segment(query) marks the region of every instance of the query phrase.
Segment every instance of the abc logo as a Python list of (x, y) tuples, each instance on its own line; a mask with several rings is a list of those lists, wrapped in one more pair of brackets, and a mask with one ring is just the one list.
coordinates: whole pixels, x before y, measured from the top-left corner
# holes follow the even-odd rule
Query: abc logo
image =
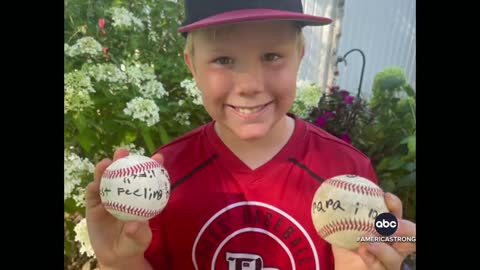
[(383, 213), (379, 215), (378, 215), (375, 220), (375, 228), (378, 233), (383, 236), (389, 236), (396, 232), (396, 231), (398, 227), (398, 222), (396, 218), (393, 214), (389, 213)]

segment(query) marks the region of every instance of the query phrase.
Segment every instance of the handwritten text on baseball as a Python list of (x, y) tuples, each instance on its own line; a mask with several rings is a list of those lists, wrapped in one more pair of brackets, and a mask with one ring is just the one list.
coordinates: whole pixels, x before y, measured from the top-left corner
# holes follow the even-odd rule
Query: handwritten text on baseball
[[(342, 204), (340, 200), (339, 200), (327, 199), (329, 200), (321, 201), (314, 201), (313, 204), (313, 213), (317, 212), (318, 213), (324, 213), (328, 211), (328, 210), (337, 211), (337, 210), (342, 211), (346, 211), (346, 206)], [(375, 219), (378, 215), (378, 211), (375, 209), (369, 209), (368, 216), (370, 218), (371, 218)], [(358, 211), (360, 206), (359, 202), (357, 202), (355, 206), (354, 215), (356, 215)]]

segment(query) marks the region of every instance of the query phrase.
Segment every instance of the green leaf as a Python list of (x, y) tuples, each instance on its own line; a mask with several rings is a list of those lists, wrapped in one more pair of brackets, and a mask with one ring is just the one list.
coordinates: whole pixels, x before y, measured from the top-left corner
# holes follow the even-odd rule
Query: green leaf
[(406, 77), (403, 70), (401, 68), (397, 67), (388, 67), (381, 71), (382, 72), (377, 73), (374, 79), (374, 88), (379, 89), (377, 90), (383, 91), (395, 89), (404, 85), (405, 85), (406, 81)]
[(125, 131), (124, 138), (123, 136), (123, 141), (126, 145), (127, 144), (134, 142), (137, 138), (137, 133), (133, 131)]
[(66, 241), (65, 239), (64, 244), (64, 248), (65, 254), (68, 258), (69, 257), (72, 255), (73, 245), (70, 241)]
[(64, 211), (68, 213), (72, 213), (76, 212), (78, 208), (77, 207), (74, 200), (71, 198), (69, 198), (64, 201)]
[(414, 171), (409, 174), (399, 179), (397, 186), (398, 187), (410, 187), (416, 185), (416, 171)]
[(153, 141), (150, 133), (150, 129), (145, 127), (145, 128), (142, 129), (142, 136), (144, 140), (146, 146), (149, 153), (153, 153), (155, 150), (155, 145)]
[(413, 135), (408, 138), (408, 145), (409, 153), (416, 153), (416, 137), (417, 136)]
[(395, 156), (393, 157), (389, 157), (382, 160), (379, 165), (379, 170), (395, 170), (403, 166), (404, 165), (404, 161), (399, 156)]
[(159, 133), (162, 145), (163, 144), (165, 144), (169, 142), (170, 140), (169, 136), (167, 132), (163, 126), (159, 126)]
[(86, 128), (85, 128), (81, 130), (80, 131), (78, 135), (78, 141), (80, 145), (86, 153), (90, 154), (90, 152), (95, 141), (96, 140), (95, 133), (93, 133), (90, 129)]
[(395, 189), (395, 183), (390, 179), (388, 179), (381, 182), (381, 188), (386, 192), (393, 192)]
[(407, 163), (402, 167), (406, 170), (410, 172), (415, 171), (416, 169), (416, 163), (414, 162), (409, 162)]
[(168, 106), (164, 106), (160, 105), (161, 106), (157, 106), (159, 107), (159, 111), (160, 113), (164, 113), (169, 112), (169, 110)]
[(414, 90), (410, 85), (406, 85), (404, 89), (408, 96), (413, 96), (415, 95), (415, 91)]
[(407, 159), (414, 158), (415, 158), (416, 154), (416, 135), (414, 134), (403, 139), (400, 143), (401, 144), (407, 144), (408, 150), (408, 154), (406, 157)]
[(82, 130), (86, 128), (87, 126), (87, 121), (83, 115), (81, 114), (75, 114), (75, 116), (73, 118), (73, 122), (74, 122), (77, 129)]

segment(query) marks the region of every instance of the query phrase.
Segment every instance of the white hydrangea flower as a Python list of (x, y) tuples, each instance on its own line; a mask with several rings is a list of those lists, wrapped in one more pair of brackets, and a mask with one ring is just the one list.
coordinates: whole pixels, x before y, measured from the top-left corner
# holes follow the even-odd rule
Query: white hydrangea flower
[(127, 75), (128, 79), (128, 82), (133, 84), (141, 88), (144, 81), (155, 80), (156, 78), (153, 67), (148, 65), (149, 64), (142, 64), (135, 63), (128, 65), (125, 67), (125, 71)]
[(86, 220), (84, 217), (81, 221), (76, 224), (74, 228), (75, 236), (75, 241), (76, 241), (81, 244), (80, 245), (80, 252), (85, 254), (90, 257), (95, 257), (95, 254), (90, 241), (88, 233)]
[(95, 90), (92, 85), (91, 80), (87, 73), (83, 71), (76, 70), (71, 72), (64, 74), (64, 85), (70, 87), (85, 91), (86, 92), (91, 92), (91, 93), (95, 92)]
[(297, 87), (296, 96), (291, 111), (301, 118), (306, 118), (311, 112), (313, 108), (317, 106), (321, 96), (321, 92), (318, 86), (311, 82), (307, 81), (299, 80), (301, 81), (297, 81)]
[(65, 55), (69, 55), (70, 53), (70, 46), (66, 43), (64, 43), (64, 53)]
[(152, 126), (159, 122), (159, 108), (153, 100), (141, 97), (137, 97), (126, 103), (126, 107), (123, 111), (125, 114), (130, 116), (134, 119), (138, 119), (139, 120), (147, 123), (147, 126)]
[(123, 148), (121, 149), (126, 149), (130, 152), (128, 153), (131, 154), (145, 155), (145, 149), (141, 147), (137, 147), (135, 144), (131, 143), (129, 144), (122, 144), (113, 147), (113, 152), (114, 152), (118, 149)]
[(77, 186), (81, 184), (81, 179), (89, 175), (93, 177), (94, 166), (87, 158), (83, 158), (83, 159), (76, 154), (66, 150), (64, 152), (64, 200), (70, 197), (71, 194)]
[(148, 98), (160, 98), (169, 94), (165, 89), (162, 83), (157, 80), (154, 71), (153, 65), (134, 63), (126, 65), (123, 66), (128, 79), (128, 82), (138, 87), (139, 91), (143, 97)]
[(103, 49), (101, 44), (92, 37), (87, 36), (82, 38), (78, 39), (74, 45), (70, 47), (68, 47), (64, 45), (65, 54), (71, 57), (73, 57), (79, 55), (85, 54), (93, 56), (96, 56), (101, 53)]
[(80, 179), (72, 179), (68, 181), (66, 180), (64, 180), (64, 200), (66, 200), (68, 199), (75, 188), (76, 186), (80, 184)]
[(88, 67), (87, 72), (88, 75), (93, 78), (97, 81), (104, 81), (114, 83), (123, 83), (127, 81), (127, 75), (119, 68), (113, 64), (109, 63), (105, 64), (99, 64), (92, 66)]
[(148, 5), (144, 5), (143, 11), (146, 15), (150, 15), (151, 11), (151, 7)]
[(65, 114), (70, 111), (77, 112), (82, 111), (83, 109), (93, 105), (93, 103), (90, 97), (89, 93), (96, 92), (92, 85), (90, 78), (85, 72), (76, 70), (66, 74), (64, 74), (64, 112)]
[(133, 55), (134, 59), (138, 60), (140, 56), (140, 50), (138, 49), (136, 49), (135, 48), (134, 53)]
[(155, 43), (156, 41), (157, 43), (160, 39), (160, 38), (157, 32), (153, 30), (150, 30), (148, 33), (148, 40)]
[(85, 188), (81, 187), (79, 187), (76, 189), (76, 193), (78, 194), (73, 194), (72, 197), (73, 198), (75, 202), (77, 207), (85, 207)]
[(147, 23), (148, 33), (148, 40), (152, 42), (158, 42), (158, 41), (160, 38), (158, 34), (152, 27), (151, 16), (150, 18), (151, 9), (149, 5), (145, 5), (143, 11), (145, 14), (145, 18)]
[(165, 91), (164, 87), (162, 83), (156, 80), (152, 80), (148, 81), (144, 84), (142, 86), (139, 90), (142, 95), (143, 96), (147, 98), (160, 98), (169, 94)]
[(201, 97), (201, 92), (198, 88), (195, 81), (192, 79), (185, 79), (180, 83), (181, 87), (185, 88), (187, 92), (187, 95), (192, 98), (193, 103), (199, 105), (203, 105), (202, 96)]
[(189, 126), (191, 124), (189, 120), (189, 118), (190, 114), (186, 112), (177, 112), (174, 118), (174, 121), (181, 124), (182, 125)]
[(135, 30), (143, 30), (144, 26), (139, 18), (138, 18), (132, 13), (126, 9), (122, 7), (118, 8), (116, 7), (111, 9), (113, 24), (111, 24), (115, 27), (129, 27), (133, 26), (134, 31)]
[(71, 87), (69, 87), (65, 89), (64, 98), (64, 114), (68, 113), (70, 111), (77, 112), (81, 112), (85, 108), (89, 107), (93, 105), (93, 102), (90, 97), (88, 93), (84, 91), (79, 91)]
[(111, 94), (114, 95), (118, 94), (120, 92), (128, 90), (128, 86), (124, 84), (111, 84), (108, 89)]

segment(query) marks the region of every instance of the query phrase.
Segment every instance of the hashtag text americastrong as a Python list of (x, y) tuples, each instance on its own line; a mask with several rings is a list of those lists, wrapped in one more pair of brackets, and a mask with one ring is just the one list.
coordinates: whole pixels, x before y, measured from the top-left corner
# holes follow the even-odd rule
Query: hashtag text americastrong
[(414, 236), (407, 236), (409, 237), (401, 236), (381, 236), (383, 237), (375, 236), (362, 236), (357, 238), (357, 242), (416, 242), (416, 237)]

